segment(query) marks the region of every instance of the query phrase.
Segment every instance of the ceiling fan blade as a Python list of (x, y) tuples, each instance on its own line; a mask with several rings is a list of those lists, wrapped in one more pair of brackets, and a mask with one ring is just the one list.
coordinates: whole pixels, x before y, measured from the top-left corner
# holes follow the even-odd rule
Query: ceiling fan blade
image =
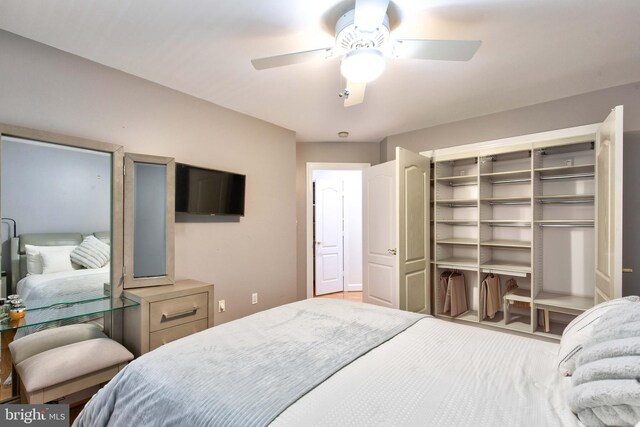
[(354, 23), (361, 31), (372, 31), (379, 27), (383, 22), (387, 10), (389, 5), (389, 0), (356, 0), (355, 7), (355, 12)]
[(260, 70), (307, 62), (316, 60), (327, 59), (333, 55), (333, 47), (325, 48), (306, 51), (275, 56), (253, 59), (250, 61), (256, 70)]
[(407, 58), (433, 60), (458, 61), (468, 61), (473, 57), (481, 44), (480, 40), (467, 41), (461, 40), (397, 40), (394, 47), (394, 55), (400, 58)]
[(360, 104), (363, 102), (366, 88), (366, 83), (359, 83), (348, 80), (346, 89), (347, 89), (349, 93), (348, 97), (344, 100), (344, 106), (348, 107)]

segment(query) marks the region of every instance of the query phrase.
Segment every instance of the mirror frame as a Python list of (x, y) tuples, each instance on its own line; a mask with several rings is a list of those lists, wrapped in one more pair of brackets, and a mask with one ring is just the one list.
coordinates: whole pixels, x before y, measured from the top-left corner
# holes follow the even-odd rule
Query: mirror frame
[[(124, 193), (125, 197), (124, 204), (124, 246), (123, 250), (124, 258), (124, 288), (127, 289), (161, 285), (171, 285), (175, 283), (175, 263), (174, 259), (175, 253), (174, 228), (175, 220), (175, 162), (173, 158), (131, 153), (124, 153)], [(166, 255), (166, 274), (161, 276), (136, 278), (133, 273), (135, 264), (134, 249), (135, 232), (134, 227), (135, 203), (135, 163), (166, 165), (166, 216), (165, 221)]]
[[(124, 148), (119, 145), (45, 131), (4, 124), (0, 123), (0, 140), (4, 137), (13, 137), (47, 143), (97, 151), (111, 154), (111, 267), (110, 275), (111, 285), (111, 298), (121, 298), (123, 290), (123, 209), (123, 170)], [(109, 331), (108, 317), (105, 313), (105, 330)], [(2, 158), (2, 152), (0, 148), (0, 166)], [(0, 210), (2, 201), (0, 197)]]

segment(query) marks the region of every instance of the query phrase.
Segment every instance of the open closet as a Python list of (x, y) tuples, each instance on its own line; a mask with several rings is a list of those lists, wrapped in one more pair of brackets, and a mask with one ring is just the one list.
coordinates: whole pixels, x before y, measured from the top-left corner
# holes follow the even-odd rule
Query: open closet
[[(487, 325), (554, 338), (558, 338), (569, 321), (598, 302), (621, 296), (621, 154), (622, 107), (617, 107), (603, 124), (562, 130), (429, 152), (433, 160), (432, 176), (433, 198), (432, 248), (434, 269), (432, 278), (436, 316)], [(616, 126), (621, 133), (615, 136)]]
[[(439, 317), (486, 325), (558, 339), (570, 319), (596, 304), (622, 295), (622, 107), (616, 107), (602, 123), (425, 152), (420, 154), (431, 158), (429, 209), (424, 210), (426, 241), (431, 243), (431, 282), (433, 314)], [(380, 274), (364, 282), (365, 295), (371, 290), (382, 289)], [(408, 196), (397, 186), (399, 194), (388, 198), (401, 204)], [(376, 187), (370, 185), (365, 200), (378, 198)], [(365, 208), (365, 215), (377, 215), (373, 205)], [(378, 221), (386, 233), (394, 228)], [(402, 236), (406, 230), (396, 225), (395, 232)], [(385, 289), (388, 294), (399, 292)]]

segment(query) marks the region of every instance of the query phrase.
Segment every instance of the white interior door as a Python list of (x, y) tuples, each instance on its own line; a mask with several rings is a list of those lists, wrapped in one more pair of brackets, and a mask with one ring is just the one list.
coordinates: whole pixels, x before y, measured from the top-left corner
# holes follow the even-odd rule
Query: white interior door
[(319, 295), (343, 291), (344, 283), (343, 256), (343, 209), (342, 180), (316, 179), (315, 184), (315, 240), (316, 251), (315, 294)]
[(428, 184), (429, 158), (398, 147), (396, 147), (398, 195), (397, 205), (398, 229), (399, 233), (397, 254), (398, 264), (399, 296), (399, 308), (408, 311), (430, 314), (430, 294), (429, 289), (430, 279), (429, 216), (429, 199), (430, 193)]
[(622, 161), (623, 143), (622, 139), (623, 125), (623, 106), (618, 106), (609, 115), (598, 130), (596, 140), (596, 158), (595, 179), (596, 183), (595, 200), (595, 252), (595, 304), (622, 296), (622, 180), (623, 166)]
[(396, 189), (396, 160), (364, 169), (363, 175), (363, 302), (394, 308), (399, 308), (397, 244)]

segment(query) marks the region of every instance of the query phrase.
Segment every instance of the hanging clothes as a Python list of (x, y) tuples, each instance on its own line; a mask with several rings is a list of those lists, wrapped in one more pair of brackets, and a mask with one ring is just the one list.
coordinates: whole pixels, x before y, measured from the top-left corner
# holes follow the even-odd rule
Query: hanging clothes
[(444, 312), (450, 312), (450, 315), (454, 317), (459, 315), (468, 310), (465, 279), (461, 273), (454, 272), (449, 276), (448, 281), (447, 291), (445, 299)]
[(440, 312), (444, 313), (449, 310), (445, 310), (445, 301), (447, 293), (449, 276), (453, 273), (450, 271), (444, 271), (440, 276), (438, 293), (439, 299), (438, 301)]
[(480, 290), (481, 320), (488, 316), (491, 319), (493, 319), (501, 306), (502, 294), (499, 276), (491, 273), (482, 281)]

